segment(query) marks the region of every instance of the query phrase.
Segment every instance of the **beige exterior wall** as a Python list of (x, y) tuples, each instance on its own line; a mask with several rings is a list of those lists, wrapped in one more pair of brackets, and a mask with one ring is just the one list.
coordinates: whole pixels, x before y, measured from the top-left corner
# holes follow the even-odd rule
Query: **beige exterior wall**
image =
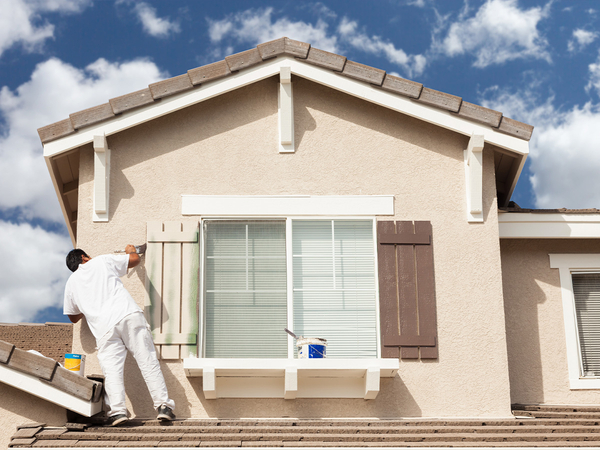
[[(163, 369), (180, 417), (509, 417), (510, 401), (493, 159), (490, 149), (484, 150), (484, 223), (469, 224), (466, 219), (465, 181), (463, 155), (468, 138), (301, 79), (294, 78), (295, 154), (278, 154), (277, 81), (274, 77), (107, 138), (111, 154), (110, 222), (92, 224), (93, 153), (90, 145), (81, 151), (78, 244), (93, 256), (145, 241), (147, 220), (182, 220), (181, 194), (225, 194), (238, 195), (283, 194), (341, 195), (394, 194), (396, 217), (380, 217), (384, 220), (431, 220), (433, 232), (439, 349), (439, 360), (427, 362), (401, 362), (399, 375), (394, 379), (382, 379), (380, 395), (374, 400), (204, 399), (201, 378), (186, 378), (180, 362), (163, 362)], [(128, 362), (126, 377), (131, 413), (144, 417), (154, 416), (150, 398), (134, 363)], [(144, 264), (124, 278), (126, 286), (141, 305), (144, 298)], [(76, 327), (74, 350), (94, 354), (94, 343), (86, 325)], [(100, 371), (95, 357), (87, 357), (87, 373)]]
[(564, 321), (559, 275), (559, 270), (550, 268), (549, 253), (600, 253), (600, 240), (530, 240), (502, 239), (501, 244), (502, 265), (509, 367), (511, 390), (511, 400), (516, 403), (565, 404), (571, 405), (596, 404), (600, 403), (600, 390), (571, 390), (569, 384)]
[(65, 409), (27, 393), (0, 382), (0, 403), (2, 410), (2, 414), (0, 414), (0, 448), (7, 449), (12, 436), (17, 433), (17, 427), (21, 425), (34, 422), (39, 423), (43, 423), (49, 426), (63, 426), (67, 419)]

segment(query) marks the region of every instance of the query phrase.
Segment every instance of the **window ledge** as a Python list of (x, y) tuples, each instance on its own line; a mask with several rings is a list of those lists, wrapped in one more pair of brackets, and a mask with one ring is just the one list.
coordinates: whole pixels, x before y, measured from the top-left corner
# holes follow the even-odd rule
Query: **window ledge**
[(184, 362), (184, 371), (188, 377), (203, 377), (203, 392), (207, 399), (226, 398), (354, 398), (375, 399), (380, 390), (380, 377), (395, 377), (399, 369), (399, 360), (395, 359), (273, 359), (187, 358)]
[(600, 389), (600, 378), (584, 377), (570, 379), (570, 390), (585, 390)]

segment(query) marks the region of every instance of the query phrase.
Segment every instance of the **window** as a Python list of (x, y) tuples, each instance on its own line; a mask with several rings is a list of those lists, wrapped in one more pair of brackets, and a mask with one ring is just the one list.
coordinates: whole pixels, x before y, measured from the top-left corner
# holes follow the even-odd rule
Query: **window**
[(600, 377), (600, 272), (592, 273), (580, 273), (574, 272), (572, 276), (573, 289), (579, 342), (581, 362), (581, 369), (583, 377)]
[(570, 389), (600, 389), (600, 328), (598, 324), (600, 320), (600, 254), (550, 254), (550, 267), (559, 269), (563, 307)]
[(327, 358), (377, 358), (377, 309), (375, 253), (373, 220), (317, 220), (289, 219), (285, 220), (209, 220), (204, 222), (204, 271), (205, 281), (204, 304), (205, 330), (204, 356), (210, 358), (282, 358), (294, 356), (296, 350), (288, 345), (287, 335), (282, 329), (287, 326), (299, 335), (328, 339)]

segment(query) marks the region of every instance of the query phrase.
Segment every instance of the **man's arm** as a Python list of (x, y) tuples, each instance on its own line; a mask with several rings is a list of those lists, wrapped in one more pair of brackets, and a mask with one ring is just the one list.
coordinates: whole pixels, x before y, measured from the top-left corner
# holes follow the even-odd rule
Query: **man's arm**
[(129, 255), (129, 259), (128, 268), (132, 268), (136, 266), (140, 263), (140, 257), (136, 252), (135, 246), (134, 246), (130, 244), (126, 246), (125, 253)]
[(80, 321), (84, 316), (81, 312), (80, 314), (74, 315), (68, 315), (69, 318), (72, 323), (76, 323)]

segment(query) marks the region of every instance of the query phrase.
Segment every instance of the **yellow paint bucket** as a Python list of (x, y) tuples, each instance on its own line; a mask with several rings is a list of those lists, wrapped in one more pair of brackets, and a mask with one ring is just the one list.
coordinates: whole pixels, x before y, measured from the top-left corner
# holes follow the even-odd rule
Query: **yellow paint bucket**
[(85, 363), (85, 355), (77, 354), (65, 354), (65, 362), (64, 366), (65, 368), (82, 376), (84, 375)]

